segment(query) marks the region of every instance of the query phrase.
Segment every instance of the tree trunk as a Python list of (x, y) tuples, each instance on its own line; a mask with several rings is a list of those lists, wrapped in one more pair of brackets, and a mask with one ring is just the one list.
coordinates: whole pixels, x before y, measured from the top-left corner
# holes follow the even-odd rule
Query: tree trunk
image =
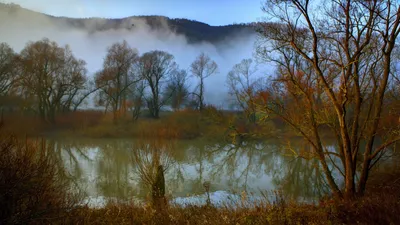
[(363, 196), (365, 191), (366, 185), (368, 179), (369, 173), (369, 167), (371, 160), (368, 159), (363, 161), (362, 170), (358, 186), (358, 193), (356, 193), (360, 196)]
[(203, 78), (201, 78), (199, 96), (199, 110), (202, 111), (204, 107), (204, 99), (203, 95), (204, 93), (204, 83)]

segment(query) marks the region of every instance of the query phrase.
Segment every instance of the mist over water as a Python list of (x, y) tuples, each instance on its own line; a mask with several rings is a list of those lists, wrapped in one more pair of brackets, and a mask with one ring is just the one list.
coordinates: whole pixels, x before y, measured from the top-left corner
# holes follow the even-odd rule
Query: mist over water
[[(20, 12), (17, 10), (11, 14), (7, 13), (0, 13), (0, 42), (6, 42), (17, 52), (21, 51), (28, 41), (36, 41), (47, 38), (63, 46), (68, 44), (76, 57), (83, 59), (87, 62), (88, 76), (92, 77), (95, 72), (101, 69), (106, 52), (107, 47), (116, 42), (127, 41), (131, 47), (137, 48), (140, 54), (154, 50), (159, 50), (166, 51), (174, 55), (176, 61), (180, 68), (189, 70), (189, 66), (201, 52), (208, 54), (218, 65), (218, 73), (206, 79), (205, 86), (205, 102), (222, 107), (228, 107), (228, 97), (226, 81), (226, 76), (235, 64), (240, 62), (243, 58), (252, 58), (254, 51), (254, 45), (256, 38), (256, 34), (242, 33), (237, 33), (236, 35), (215, 44), (205, 42), (190, 44), (184, 35), (180, 35), (169, 29), (165, 20), (164, 26), (156, 30), (150, 28), (145, 21), (138, 18), (124, 19), (122, 23), (115, 29), (103, 31), (98, 31), (92, 32), (106, 20), (99, 19), (93, 22), (95, 20), (88, 20), (85, 24), (85, 29), (81, 29), (74, 27), (67, 23), (67, 20), (60, 18), (52, 18), (39, 13), (25, 12)], [(189, 82), (191, 91), (197, 86), (197, 82), (194, 78), (190, 78)]]

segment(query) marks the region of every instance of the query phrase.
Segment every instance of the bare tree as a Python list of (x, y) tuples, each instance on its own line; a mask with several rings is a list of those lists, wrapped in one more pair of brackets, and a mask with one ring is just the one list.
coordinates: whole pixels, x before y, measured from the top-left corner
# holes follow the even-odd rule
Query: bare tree
[(166, 98), (162, 98), (163, 85), (168, 82), (170, 76), (174, 73), (177, 68), (173, 55), (163, 51), (153, 51), (145, 53), (140, 59), (138, 68), (140, 76), (146, 81), (148, 86), (150, 90), (150, 96), (147, 96), (146, 99), (150, 112), (153, 118), (159, 118), (159, 114), (160, 110), (166, 103), (170, 97)]
[(119, 43), (115, 43), (108, 48), (106, 57), (103, 64), (103, 69), (95, 74), (96, 85), (101, 91), (99, 94), (100, 105), (106, 105), (106, 108), (111, 105), (114, 123), (118, 121), (119, 113), (125, 115), (127, 111), (127, 104), (129, 88), (131, 85), (140, 80), (139, 78), (135, 76), (134, 65), (138, 58), (138, 51), (135, 49), (130, 47), (126, 41)]
[(197, 94), (199, 106), (198, 107), (200, 111), (204, 108), (204, 93), (205, 89), (204, 84), (204, 80), (217, 72), (218, 67), (215, 61), (211, 60), (211, 58), (207, 55), (205, 53), (201, 53), (191, 65), (191, 74), (199, 79), (199, 83), (198, 88), (199, 90)]
[(3, 111), (7, 106), (9, 110), (18, 103), (17, 99), (12, 90), (15, 89), (15, 84), (18, 78), (18, 70), (17, 72), (18, 65), (16, 61), (17, 55), (14, 51), (8, 44), (4, 43), (0, 43), (0, 104), (1, 114), (3, 117)]
[(16, 80), (17, 76), (15, 68), (17, 66), (16, 61), (16, 54), (14, 51), (8, 44), (4, 43), (0, 43), (0, 96), (4, 96), (8, 95), (9, 91), (14, 84)]
[(170, 100), (168, 102), (175, 111), (179, 110), (182, 106), (188, 99), (189, 95), (189, 89), (187, 84), (187, 80), (188, 78), (186, 70), (176, 70), (172, 75), (170, 80), (166, 87), (165, 93), (164, 94), (164, 98), (166, 98)]
[[(400, 29), (400, 7), (398, 1), (386, 1), (374, 0), (368, 1), (342, 0), (325, 2), (325, 7), (318, 6), (318, 1), (304, 0), (291, 0), (287, 1), (273, 0), (265, 3), (264, 12), (272, 16), (279, 23), (262, 23), (261, 32), (264, 43), (260, 43), (260, 52), (264, 58), (275, 63), (278, 67), (278, 76), (271, 88), (269, 103), (260, 106), (261, 110), (278, 115), (306, 139), (312, 146), (312, 155), (318, 159), (321, 164), (328, 183), (335, 195), (349, 199), (364, 193), (370, 171), (387, 150), (389, 146), (400, 139), (399, 131), (385, 132), (381, 136), (383, 142), (380, 146), (375, 145), (378, 133), (383, 132), (379, 127), (385, 102), (388, 84), (394, 68), (393, 54)], [(338, 148), (335, 152), (324, 147), (320, 126), (328, 126), (335, 135)], [(344, 176), (344, 191), (340, 188), (332, 173), (333, 168), (329, 166), (328, 161)], [(341, 165), (336, 165), (337, 158)], [(319, 16), (313, 16), (317, 11)], [(355, 179), (358, 172), (359, 178)]]
[(102, 86), (98, 87), (97, 88), (94, 78), (92, 78), (85, 83), (85, 87), (81, 90), (75, 90), (76, 92), (68, 98), (67, 99), (67, 103), (65, 106), (65, 107), (64, 111), (68, 111), (72, 109), (73, 111), (77, 111), (78, 109), (85, 101), (88, 97), (98, 91), (101, 87)]
[(258, 83), (261, 79), (255, 79), (254, 76), (257, 71), (257, 67), (253, 63), (253, 59), (243, 59), (240, 63), (236, 64), (233, 68), (228, 74), (227, 78), (227, 82), (229, 89), (229, 94), (234, 97), (235, 102), (245, 114), (248, 120), (253, 123), (256, 123), (256, 112), (255, 95), (257, 91)]
[(129, 103), (130, 103), (129, 106), (130, 109), (132, 114), (132, 118), (134, 121), (137, 120), (140, 115), (142, 107), (143, 107), (144, 103), (144, 94), (146, 87), (146, 85), (145, 80), (140, 80), (140, 81), (132, 85), (129, 89), (130, 89), (128, 97)]
[(19, 60), (21, 67), (21, 78), (18, 83), (20, 95), (27, 100), (33, 102), (32, 109), (36, 111), (45, 120), (54, 123), (56, 113), (61, 111), (70, 104), (68, 99), (73, 98), (77, 93), (85, 87), (86, 77), (86, 62), (75, 58), (70, 50), (69, 46), (59, 47), (56, 42), (52, 42), (46, 39), (40, 41), (28, 43), (24, 49), (20, 52)]
[(133, 162), (136, 168), (136, 170), (142, 182), (150, 189), (151, 189), (152, 195), (153, 206), (157, 208), (161, 208), (166, 204), (165, 193), (165, 181), (164, 174), (168, 169), (174, 162), (170, 152), (172, 149), (172, 143), (168, 141), (161, 139), (155, 139), (151, 141), (141, 141), (134, 146), (132, 157)]

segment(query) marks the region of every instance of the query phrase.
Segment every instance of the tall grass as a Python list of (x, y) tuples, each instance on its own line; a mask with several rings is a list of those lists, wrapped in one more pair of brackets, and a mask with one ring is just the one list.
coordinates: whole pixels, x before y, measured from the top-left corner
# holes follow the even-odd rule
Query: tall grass
[(115, 123), (112, 113), (105, 113), (101, 111), (91, 110), (61, 113), (56, 116), (54, 125), (42, 120), (34, 115), (10, 114), (4, 115), (4, 125), (3, 129), (10, 133), (22, 136), (26, 135), (33, 136), (74, 136), (96, 138), (131, 138), (144, 136), (147, 138), (160, 137), (172, 139), (188, 139), (203, 138), (220, 141), (227, 140), (227, 136), (238, 135), (248, 138), (263, 138), (272, 134), (275, 129), (273, 123), (254, 124), (246, 122), (239, 114), (231, 113), (220, 110), (212, 106), (206, 106), (202, 112), (188, 109), (174, 112), (164, 112), (159, 120), (145, 117), (141, 117), (134, 121), (131, 116), (120, 117)]

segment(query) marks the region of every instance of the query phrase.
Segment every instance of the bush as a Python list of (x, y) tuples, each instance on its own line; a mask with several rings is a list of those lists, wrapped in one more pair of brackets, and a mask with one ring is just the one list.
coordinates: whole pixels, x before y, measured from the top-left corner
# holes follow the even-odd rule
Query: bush
[(0, 204), (2, 209), (0, 213), (0, 224), (49, 224), (66, 216), (66, 212), (74, 207), (79, 199), (70, 191), (71, 187), (65, 178), (61, 175), (61, 171), (57, 165), (57, 161), (52, 156), (51, 152), (46, 150), (45, 142), (35, 143), (28, 141), (22, 142), (13, 137), (6, 137), (2, 136), (0, 142)]

